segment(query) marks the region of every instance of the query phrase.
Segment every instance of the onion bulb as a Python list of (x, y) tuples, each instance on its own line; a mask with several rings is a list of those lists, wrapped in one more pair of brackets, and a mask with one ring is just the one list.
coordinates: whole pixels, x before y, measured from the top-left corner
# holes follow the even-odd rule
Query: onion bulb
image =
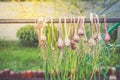
[(101, 41), (102, 39), (101, 34), (98, 34), (97, 37), (97, 41)]
[(43, 41), (46, 41), (46, 37), (43, 32), (43, 28), (41, 28), (41, 35), (40, 39)]
[(64, 47), (64, 42), (61, 37), (62, 36), (59, 36), (58, 41), (58, 48), (61, 49)]
[[(78, 20), (77, 24), (75, 28), (74, 37), (73, 37), (75, 42), (77, 42), (78, 43), (80, 38), (79, 37), (77, 33), (78, 26), (79, 22), (79, 17)], [(75, 24), (75, 20), (74, 18), (74, 22)]]
[(106, 23), (106, 18), (104, 16), (104, 37), (105, 45), (106, 43), (107, 45), (110, 40), (110, 36), (107, 30)]
[(64, 24), (65, 30), (65, 44), (66, 46), (70, 46), (70, 41), (68, 37), (68, 34), (67, 29), (68, 31), (66, 24), (66, 18), (63, 20), (65, 20)]
[(71, 40), (70, 44), (71, 42), (71, 46), (72, 50), (75, 50), (76, 48), (74, 40)]
[(104, 37), (105, 45), (106, 43), (107, 45), (110, 40), (110, 34), (109, 36), (108, 32), (106, 32)]
[(98, 30), (97, 39), (95, 40), (99, 41), (103, 40), (102, 39), (100, 31), (100, 27), (99, 18), (97, 14), (96, 16), (97, 20)]
[(34, 29), (35, 28), (39, 27), (38, 26), (37, 19), (35, 19)]
[(64, 41), (62, 39), (62, 32), (61, 23), (61, 19), (60, 17), (59, 24), (59, 34), (58, 43), (57, 44), (59, 49), (62, 49), (64, 46)]
[(91, 37), (88, 42), (89, 46), (92, 47), (96, 45), (96, 43), (94, 37)]
[(70, 46), (70, 41), (68, 37), (66, 37), (65, 40), (65, 44), (66, 46)]
[(84, 27), (83, 18), (81, 18), (80, 21), (80, 27), (78, 31), (78, 35), (81, 36), (85, 35), (84, 34), (83, 25)]
[(34, 25), (34, 28), (37, 28), (38, 26), (38, 24), (36, 22)]

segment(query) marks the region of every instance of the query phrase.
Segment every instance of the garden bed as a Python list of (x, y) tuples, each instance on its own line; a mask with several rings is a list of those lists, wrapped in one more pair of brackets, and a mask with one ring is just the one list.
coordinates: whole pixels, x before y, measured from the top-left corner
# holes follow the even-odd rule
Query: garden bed
[[(3, 69), (5, 70), (1, 70), (0, 73), (0, 80), (45, 80), (45, 73), (42, 71), (37, 71), (31, 70), (23, 71), (15, 72), (8, 69)], [(115, 68), (109, 68), (106, 74), (105, 73), (105, 77), (104, 75), (99, 73), (100, 72), (96, 72), (94, 75), (94, 77), (96, 77), (96, 79), (96, 80), (105, 80), (103, 79), (107, 80), (120, 80), (120, 71), (118, 70), (117, 72)], [(58, 75), (56, 73), (56, 72), (50, 75), (48, 72), (48, 80), (50, 80), (50, 76), (51, 76), (55, 75), (56, 79), (57, 80)], [(72, 75), (71, 72), (68, 72), (68, 77)], [(62, 77), (61, 73), (60, 76)], [(95, 78), (93, 79), (91, 80), (94, 80)], [(116, 79), (115, 78), (116, 76)]]

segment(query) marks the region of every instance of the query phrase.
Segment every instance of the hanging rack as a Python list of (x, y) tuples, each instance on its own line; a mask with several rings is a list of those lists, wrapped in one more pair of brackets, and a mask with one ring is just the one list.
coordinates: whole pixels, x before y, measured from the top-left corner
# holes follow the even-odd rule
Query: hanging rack
[[(35, 19), (0, 19), (0, 24), (7, 23), (35, 23)], [(107, 18), (106, 21), (107, 23), (111, 23), (120, 22), (120, 18)], [(59, 22), (59, 18), (53, 18), (53, 23), (58, 23)], [(90, 23), (90, 19), (89, 18), (85, 18), (85, 23)], [(71, 22), (71, 18), (66, 18), (66, 22), (69, 23)], [(103, 20), (105, 19), (101, 18), (99, 19), (100, 23), (103, 23), (105, 21)], [(47, 23), (51, 23), (51, 19), (49, 17)], [(61, 22), (64, 23), (64, 18), (63, 19), (62, 17)], [(77, 23), (77, 19), (79, 18), (75, 18), (75, 22)], [(72, 19), (72, 22), (74, 22), (74, 19)]]

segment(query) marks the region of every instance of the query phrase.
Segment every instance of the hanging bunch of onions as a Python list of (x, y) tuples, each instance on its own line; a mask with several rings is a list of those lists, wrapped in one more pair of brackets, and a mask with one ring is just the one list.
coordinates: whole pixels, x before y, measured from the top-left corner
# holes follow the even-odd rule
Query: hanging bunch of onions
[(81, 17), (82, 21), (81, 24), (82, 22), (81, 28), (82, 26), (81, 30), (84, 30), (81, 32), (84, 32), (80, 35), (85, 43), (86, 41), (87, 43), (87, 37), (85, 27), (84, 25), (85, 19), (84, 17)]
[(39, 47), (45, 46), (46, 36), (44, 34), (44, 29), (46, 21), (46, 18), (44, 21), (43, 17), (39, 17), (41, 18), (38, 18), (38, 24), (36, 19), (34, 26), (38, 35)]
[(96, 17), (93, 18), (94, 22), (94, 27), (95, 29), (93, 30), (97, 30), (96, 31), (93, 36), (96, 41), (98, 37), (98, 26), (96, 21)]
[(40, 37), (41, 41), (46, 41), (46, 36), (44, 34), (44, 29), (46, 21), (46, 19), (44, 20), (43, 18), (39, 18), (41, 19), (38, 19), (40, 24)]
[[(57, 44), (58, 48), (61, 49), (65, 46), (64, 45), (68, 47), (68, 46), (72, 46), (71, 47), (74, 51), (76, 48), (76, 44), (78, 44), (80, 40), (80, 38), (85, 42), (88, 43), (88, 44), (92, 50), (92, 47), (96, 45), (97, 41), (101, 41), (102, 39), (101, 35), (100, 26), (98, 15), (93, 16), (93, 14), (90, 14), (91, 27), (90, 28), (91, 36), (88, 41), (88, 42), (87, 41), (87, 37), (85, 27), (84, 25), (85, 19), (83, 16), (79, 17), (78, 16), (77, 23), (76, 25), (76, 19), (71, 18), (71, 24), (73, 19), (75, 21), (73, 21), (75, 26), (70, 27), (70, 38), (72, 39), (69, 39), (68, 34), (69, 36), (69, 32), (67, 26), (67, 20), (68, 19), (64, 18), (64, 22), (65, 36), (65, 40), (61, 39), (63, 38), (63, 34), (62, 31), (63, 33), (62, 27), (62, 23), (61, 25), (62, 20), (63, 19), (59, 18), (59, 25), (58, 30), (59, 34)], [(34, 26), (36, 30), (37, 29), (38, 37), (40, 44), (42, 41), (42, 43), (46, 41), (46, 37), (44, 33), (44, 31), (45, 25), (47, 20), (42, 18), (40, 18), (39, 17), (38, 22), (36, 18)], [(106, 19), (104, 16), (104, 39), (105, 45), (106, 43), (107, 45), (110, 40), (110, 36), (107, 30), (106, 23)], [(53, 25), (52, 26), (52, 40), (55, 40), (53, 38), (53, 37), (55, 33), (53, 33), (54, 30)], [(52, 41), (52, 43), (51, 43), (53, 46), (54, 42), (54, 41)], [(51, 20), (51, 25), (52, 23), (53, 24), (52, 18)], [(93, 22), (94, 20), (94, 24)]]
[[(74, 29), (75, 25), (74, 27), (72, 23), (73, 22), (73, 18), (71, 16), (71, 25), (70, 30), (71, 40), (70, 41), (71, 49), (74, 50), (76, 49), (75, 43), (73, 37), (74, 39)], [(74, 26), (75, 24), (75, 18), (74, 20)]]
[(104, 40), (105, 44), (109, 44), (108, 43), (110, 40), (110, 36), (107, 30), (106, 23), (106, 18), (104, 16)]
[(64, 46), (64, 41), (62, 39), (62, 30), (61, 21), (61, 17), (59, 20), (59, 32), (58, 43), (57, 44), (59, 49), (62, 49)]
[[(77, 32), (79, 21), (79, 16), (78, 19), (77, 24), (75, 28), (74, 37), (73, 37), (75, 42), (77, 42), (78, 43), (80, 39), (80, 37), (79, 37)], [(74, 24), (75, 22), (75, 17), (74, 19)]]
[(94, 39), (97, 41), (103, 40), (102, 39), (100, 29), (100, 25), (98, 16), (96, 15), (95, 14), (94, 20), (96, 32), (94, 35)]
[(85, 35), (84, 34), (83, 25), (84, 25), (83, 21), (84, 22), (82, 17), (81, 16), (79, 22), (80, 20), (80, 26), (78, 31), (78, 35), (81, 36)]
[(92, 47), (96, 45), (96, 44), (93, 34), (93, 14), (90, 14), (91, 26), (91, 37), (88, 42), (89, 46)]
[(46, 36), (44, 34), (44, 28), (41, 28), (41, 35), (40, 39), (43, 41), (46, 41)]
[(70, 42), (72, 50), (75, 50), (76, 48), (74, 40), (71, 40)]
[(100, 26), (99, 19), (98, 15), (96, 15), (97, 23), (98, 28), (98, 32), (96, 40), (99, 41), (103, 40), (102, 39), (100, 30)]
[(65, 23), (64, 21), (65, 33), (65, 44), (66, 46), (70, 46), (70, 41), (68, 37), (68, 30), (66, 24), (66, 18), (64, 18)]
[(38, 27), (37, 19), (35, 19), (34, 28), (37, 29)]
[(92, 47), (96, 45), (96, 43), (94, 37), (91, 37), (88, 42), (89, 46)]

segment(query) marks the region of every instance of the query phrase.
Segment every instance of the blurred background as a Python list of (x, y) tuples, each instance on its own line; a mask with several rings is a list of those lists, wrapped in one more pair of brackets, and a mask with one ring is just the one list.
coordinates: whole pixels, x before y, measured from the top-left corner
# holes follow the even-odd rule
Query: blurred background
[[(92, 13), (90, 12), (98, 14), (101, 18), (104, 14), (108, 17), (117, 18), (120, 16), (120, 1), (118, 0), (0, 0), (0, 18), (3, 19), (21, 19), (30, 19), (30, 18), (34, 19), (42, 16), (45, 17), (56, 17), (54, 18), (61, 17), (76, 17), (81, 15), (89, 18), (89, 14)], [(18, 40), (17, 36), (16, 38), (16, 33), (19, 28), (26, 24), (0, 24), (0, 38), (6, 40)], [(108, 26), (112, 25), (112, 23), (108, 25)], [(119, 38), (119, 35), (118, 36)]]

